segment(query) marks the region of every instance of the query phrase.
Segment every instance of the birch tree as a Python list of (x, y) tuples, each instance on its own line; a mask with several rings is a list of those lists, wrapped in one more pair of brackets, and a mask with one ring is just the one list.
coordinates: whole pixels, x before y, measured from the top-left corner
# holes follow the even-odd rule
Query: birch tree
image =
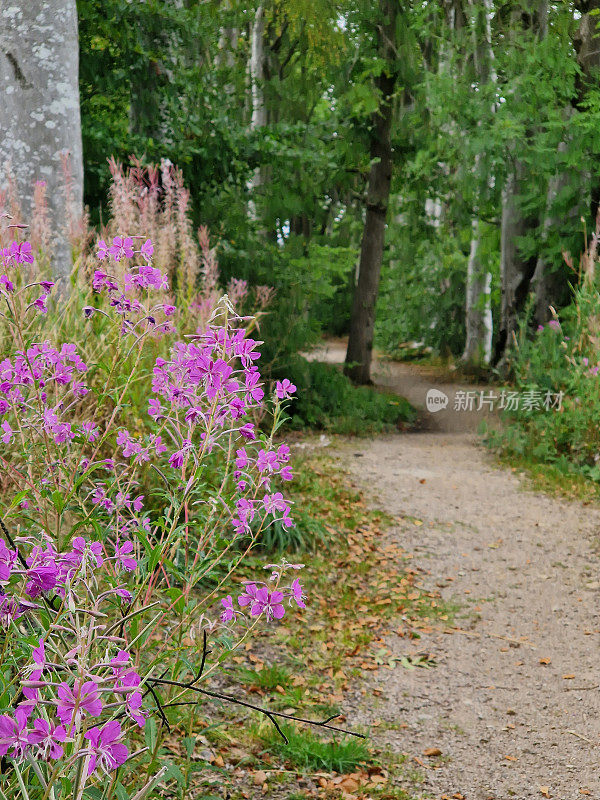
[[(471, 224), (472, 230), (467, 269), (465, 322), (466, 333), (465, 344), (462, 360), (466, 363), (478, 366), (487, 366), (491, 360), (492, 346), (491, 274), (481, 259), (481, 224), (476, 206)], [(494, 87), (496, 81), (491, 36), (491, 0), (485, 0), (481, 3), (469, 0), (472, 29), (474, 68), (477, 88), (480, 92), (490, 81)], [(478, 185), (479, 201), (490, 186), (491, 176), (487, 175), (483, 163), (482, 157), (479, 153), (475, 158), (474, 177)], [(494, 105), (488, 112), (494, 114)], [(481, 119), (477, 125), (481, 126)]]
[[(267, 113), (264, 94), (265, 60), (265, 48), (264, 44), (265, 26), (265, 16), (264, 7), (261, 3), (257, 8), (254, 17), (251, 32), (251, 51), (249, 69), (251, 85), (252, 113), (250, 125), (251, 130), (256, 131), (265, 127), (267, 123)], [(248, 189), (250, 196), (248, 207), (249, 218), (257, 222), (257, 211), (255, 197), (260, 191), (263, 181), (263, 171), (259, 165), (256, 167), (248, 184)]]
[[(32, 206), (34, 185), (37, 180), (45, 180), (53, 235), (53, 269), (57, 279), (68, 276), (73, 265), (66, 231), (68, 217), (78, 217), (82, 214), (83, 172), (78, 77), (78, 33), (76, 0), (12, 0), (0, 3), (0, 82), (2, 86), (2, 101), (0, 105), (0, 182), (6, 184), (8, 173), (15, 179), (25, 221), (29, 218)], [(62, 155), (68, 155), (72, 180), (70, 195), (70, 206), (67, 210), (61, 159)]]

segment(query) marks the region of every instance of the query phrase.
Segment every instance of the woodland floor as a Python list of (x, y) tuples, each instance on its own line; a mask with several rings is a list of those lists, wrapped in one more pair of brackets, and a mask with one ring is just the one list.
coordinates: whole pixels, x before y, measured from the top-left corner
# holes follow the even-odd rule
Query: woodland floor
[[(453, 621), (422, 626), (408, 647), (414, 654), (426, 652), (431, 668), (404, 669), (395, 659), (407, 655), (407, 639), (390, 631), (384, 635), (391, 667), (373, 672), (345, 695), (344, 712), (349, 721), (369, 727), (377, 745), (405, 755), (424, 775), (419, 795), (472, 800), (549, 797), (569, 800), (586, 796), (600, 798), (600, 678), (599, 557), (600, 509), (532, 492), (521, 474), (498, 466), (478, 442), (476, 430), (482, 415), (451, 411), (455, 387), (437, 383), (430, 372), (416, 366), (380, 365), (375, 372), (376, 382), (398, 392), (422, 408), (426, 391), (434, 385), (451, 395), (447, 411), (427, 415), (425, 427), (415, 432), (363, 440), (337, 440), (333, 448), (369, 501), (398, 520), (384, 535), (410, 553), (421, 583), (456, 608)], [(317, 357), (340, 361), (342, 350), (333, 343)]]

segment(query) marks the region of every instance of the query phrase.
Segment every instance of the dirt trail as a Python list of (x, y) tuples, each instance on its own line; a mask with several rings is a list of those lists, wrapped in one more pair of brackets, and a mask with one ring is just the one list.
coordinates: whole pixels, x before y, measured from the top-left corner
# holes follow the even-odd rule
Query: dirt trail
[[(465, 633), (435, 631), (412, 643), (391, 633), (386, 640), (395, 656), (422, 649), (432, 652), (439, 666), (409, 671), (400, 666), (378, 671), (364, 697), (359, 693), (348, 703), (347, 716), (369, 724), (381, 721), (373, 730), (377, 740), (426, 764), (423, 794), (479, 800), (526, 800), (548, 796), (562, 800), (600, 796), (600, 680), (599, 633), (600, 570), (597, 537), (600, 532), (600, 510), (525, 490), (518, 475), (495, 466), (491, 457), (478, 445), (475, 431), (482, 414), (453, 411), (451, 402), (447, 411), (433, 415), (427, 431), (341, 443), (340, 455), (376, 505), (405, 520), (391, 533), (413, 557), (411, 565), (424, 571), (424, 585), (439, 589), (446, 600), (459, 604), (455, 622)], [(417, 367), (393, 365), (375, 370), (376, 380), (422, 406), (427, 390), (433, 386), (452, 394), (457, 387), (436, 384)], [(429, 748), (440, 748), (440, 758), (422, 755)], [(327, 360), (339, 360), (340, 352), (330, 346)]]

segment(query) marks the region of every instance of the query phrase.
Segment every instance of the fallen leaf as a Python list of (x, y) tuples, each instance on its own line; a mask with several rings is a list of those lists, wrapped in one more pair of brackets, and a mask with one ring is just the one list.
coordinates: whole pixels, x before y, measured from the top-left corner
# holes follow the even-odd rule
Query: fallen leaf
[(539, 663), (542, 665), (549, 665), (551, 662), (551, 658), (547, 657), (545, 657), (539, 659)]
[(566, 680), (570, 680), (575, 678), (575, 675), (573, 674), (566, 674), (561, 677)]
[(548, 786), (540, 786), (539, 789), (540, 793), (546, 798), (550, 798), (551, 797), (550, 792), (550, 790)]
[(585, 788), (580, 788), (579, 791), (579, 793), (583, 795), (589, 796), (591, 795), (591, 791)]
[(348, 793), (352, 793), (359, 789), (359, 785), (358, 781), (351, 777), (345, 777), (339, 784), (340, 788), (344, 791)]
[(265, 772), (260, 770), (253, 773), (252, 778), (253, 783), (258, 786), (262, 786), (267, 780), (267, 776)]
[(425, 756), (434, 757), (439, 756), (443, 753), (442, 752), (439, 748), (435, 747), (432, 747), (427, 749), (423, 751), (423, 755)]

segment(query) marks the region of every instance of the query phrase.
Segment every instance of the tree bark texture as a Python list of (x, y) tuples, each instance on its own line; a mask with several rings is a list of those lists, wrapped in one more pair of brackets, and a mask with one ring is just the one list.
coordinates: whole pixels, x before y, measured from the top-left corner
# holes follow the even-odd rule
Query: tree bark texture
[[(251, 130), (257, 130), (265, 127), (267, 123), (267, 113), (264, 95), (265, 55), (264, 37), (265, 33), (265, 22), (264, 5), (259, 5), (255, 13), (251, 33), (251, 53), (249, 67), (251, 85), (252, 107), (252, 113), (250, 126)], [(258, 216), (255, 199), (255, 195), (259, 192), (263, 182), (263, 171), (260, 166), (255, 168), (253, 175), (248, 184), (248, 189), (250, 196), (248, 207), (248, 213), (251, 220), (256, 221)]]
[(396, 83), (396, 22), (400, 10), (398, 0), (381, 0), (381, 23), (378, 28), (378, 48), (381, 57), (388, 66), (377, 77), (375, 81), (381, 99), (379, 109), (373, 116), (370, 148), (371, 166), (368, 183), (365, 221), (363, 231), (357, 284), (355, 286), (348, 344), (345, 362), (345, 372), (355, 384), (369, 384), (372, 354), (376, 305), (383, 254), (386, 222), (392, 178), (392, 161), (391, 130), (393, 118), (393, 95)]
[[(83, 209), (83, 173), (78, 74), (78, 26), (75, 0), (3, 0), (0, 4), (0, 80), (2, 95), (0, 106), (0, 185), (6, 185), (8, 173), (15, 180), (25, 222), (29, 221), (35, 182), (42, 179), (46, 183), (51, 225), (53, 230), (53, 270), (57, 278), (69, 276), (72, 266), (71, 248), (67, 237), (67, 219), (80, 217)], [(64, 180), (61, 159), (61, 154), (68, 154), (72, 179), (71, 192), (71, 207), (67, 210)]]

